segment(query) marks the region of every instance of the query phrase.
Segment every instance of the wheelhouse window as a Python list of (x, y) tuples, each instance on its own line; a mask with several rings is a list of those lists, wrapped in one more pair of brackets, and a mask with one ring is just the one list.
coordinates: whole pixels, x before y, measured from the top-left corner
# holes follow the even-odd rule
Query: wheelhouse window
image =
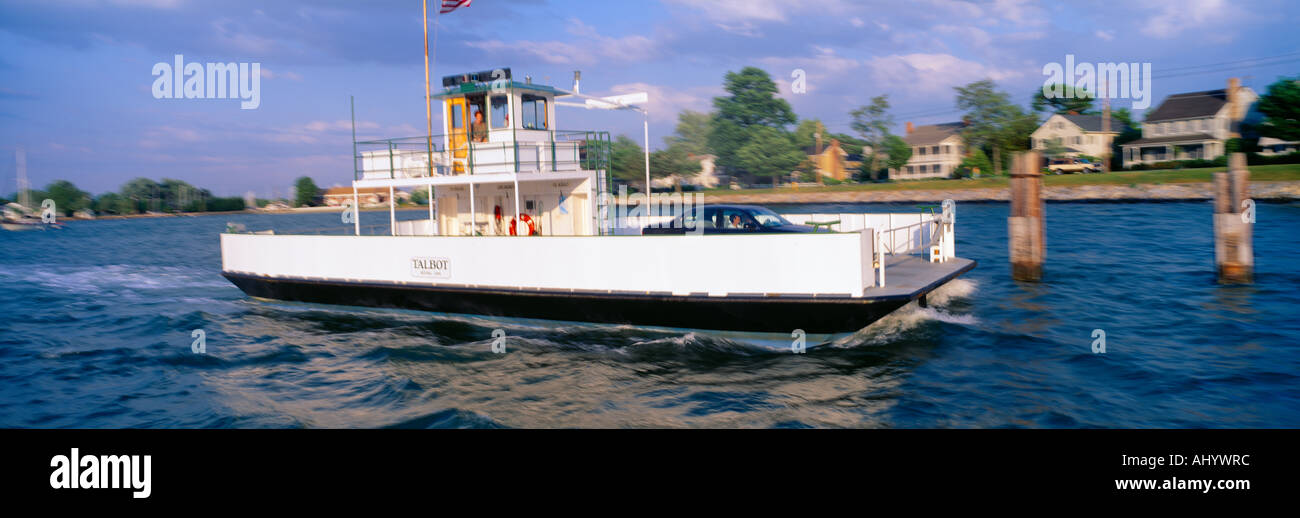
[(491, 128), (496, 129), (509, 128), (508, 102), (508, 98), (503, 95), (492, 96), (490, 101), (491, 111)]
[(547, 117), (546, 98), (525, 93), (522, 97), (521, 107), (522, 115), (522, 129), (545, 130)]

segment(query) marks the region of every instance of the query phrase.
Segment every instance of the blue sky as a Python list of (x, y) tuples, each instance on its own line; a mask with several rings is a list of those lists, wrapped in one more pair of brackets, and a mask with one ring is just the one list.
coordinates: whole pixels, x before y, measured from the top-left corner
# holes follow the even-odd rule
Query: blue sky
[[(921, 124), (958, 120), (951, 87), (990, 77), (1023, 105), (1043, 82), (1042, 66), (1073, 54), (1079, 62), (1150, 62), (1155, 76), (1152, 109), (1170, 93), (1221, 88), (1232, 75), (1259, 92), (1281, 75), (1300, 75), (1300, 3), (1288, 0), (1156, 0), (1045, 2), (1022, 0), (918, 0), (903, 2), (836, 0), (766, 0), (591, 2), (532, 0), (475, 0), (472, 6), (439, 18), (435, 76), (501, 67), (567, 89), (574, 69), (582, 69), (584, 94), (651, 92), (652, 146), (671, 131), (678, 109), (708, 110), (726, 72), (752, 64), (770, 72), (801, 118), (820, 118), (834, 130), (848, 131), (848, 112), (878, 94), (890, 94), (900, 134), (905, 120)], [(424, 133), (423, 52), (420, 1), (0, 0), (0, 194), (14, 191), (14, 151), (20, 144), (28, 154), (28, 175), (37, 187), (65, 178), (98, 195), (138, 176), (181, 179), (223, 195), (286, 193), (293, 179), (306, 174), (323, 186), (346, 185), (351, 177), (348, 95), (355, 95), (360, 137), (412, 136)], [(236, 100), (154, 99), (152, 65), (171, 61), (176, 53), (193, 62), (261, 62), (261, 106), (243, 111)], [(640, 120), (635, 114), (566, 110), (559, 112), (561, 129), (606, 129), (640, 138)], [(807, 92), (791, 93), (791, 72), (799, 68), (807, 73)], [(1269, 62), (1244, 60), (1289, 55)]]

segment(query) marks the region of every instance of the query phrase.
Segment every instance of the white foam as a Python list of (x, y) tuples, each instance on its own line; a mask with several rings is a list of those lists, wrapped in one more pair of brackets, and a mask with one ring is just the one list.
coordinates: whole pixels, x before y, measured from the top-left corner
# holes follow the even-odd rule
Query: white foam
[(973, 315), (953, 313), (943, 309), (956, 299), (966, 298), (977, 291), (978, 285), (976, 281), (964, 279), (955, 279), (926, 295), (929, 307), (922, 308), (915, 302), (911, 302), (852, 335), (836, 340), (830, 345), (837, 347), (853, 347), (867, 345), (884, 345), (895, 341), (901, 336), (926, 322), (935, 321), (958, 325), (971, 326), (978, 324), (979, 320)]
[(190, 268), (120, 264), (98, 266), (72, 267), (53, 266), (3, 270), (0, 275), (11, 280), (27, 281), (58, 290), (82, 294), (100, 294), (127, 289), (153, 289), (226, 286), (226, 282), (217, 275)]

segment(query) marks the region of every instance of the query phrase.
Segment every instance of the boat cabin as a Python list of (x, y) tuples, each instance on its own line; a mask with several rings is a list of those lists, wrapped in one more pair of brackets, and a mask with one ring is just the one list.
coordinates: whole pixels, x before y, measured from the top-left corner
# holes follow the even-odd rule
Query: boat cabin
[(553, 87), (512, 79), (509, 68), (442, 77), (443, 91), (431, 97), (442, 109), (442, 134), (354, 142), (354, 189), (378, 187), (427, 190), (430, 203), (428, 220), (397, 223), (392, 216), (393, 235), (487, 236), (597, 235), (606, 232), (598, 220), (598, 201), (606, 190), (610, 148), (609, 132), (559, 130), (556, 123), (555, 98), (571, 94)]

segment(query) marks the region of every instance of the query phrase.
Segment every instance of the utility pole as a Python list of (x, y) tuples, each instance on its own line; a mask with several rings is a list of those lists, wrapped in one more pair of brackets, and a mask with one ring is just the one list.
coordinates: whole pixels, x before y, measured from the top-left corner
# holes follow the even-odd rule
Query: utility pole
[(815, 146), (815, 157), (813, 165), (813, 171), (818, 183), (820, 184), (824, 184), (823, 177), (820, 170), (820, 164), (822, 149), (822, 132), (824, 131), (824, 127), (819, 120), (817, 124), (818, 128), (815, 134), (816, 143)]
[(1111, 153), (1113, 146), (1113, 140), (1110, 134), (1111, 129), (1110, 98), (1108, 92), (1108, 86), (1109, 80), (1103, 80), (1102, 85), (1102, 98), (1103, 102), (1102, 125), (1102, 137), (1104, 146), (1103, 161), (1103, 173), (1109, 173), (1111, 169)]

